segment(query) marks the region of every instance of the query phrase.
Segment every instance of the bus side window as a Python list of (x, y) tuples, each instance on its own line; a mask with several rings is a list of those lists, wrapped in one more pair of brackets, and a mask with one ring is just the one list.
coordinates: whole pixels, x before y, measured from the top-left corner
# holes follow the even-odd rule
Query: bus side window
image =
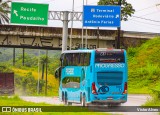
[(63, 66), (67, 66), (68, 65), (67, 58), (67, 54), (65, 54), (64, 57), (63, 62)]
[(76, 61), (77, 63), (76, 57), (77, 57), (75, 53), (71, 54), (73, 55), (73, 60), (71, 61), (73, 61), (72, 65), (75, 66), (76, 66)]
[(76, 57), (77, 62), (77, 66), (81, 66), (80, 59), (80, 53), (77, 53), (77, 59)]
[(84, 53), (80, 53), (80, 65), (83, 66), (84, 66)]
[(64, 60), (64, 66), (71, 66), (72, 64), (72, 54), (68, 53), (66, 55), (65, 53)]
[(90, 64), (90, 53), (85, 53), (84, 56), (84, 66), (89, 66)]
[(80, 66), (80, 57), (79, 53), (74, 53), (73, 56), (73, 65), (76, 66)]

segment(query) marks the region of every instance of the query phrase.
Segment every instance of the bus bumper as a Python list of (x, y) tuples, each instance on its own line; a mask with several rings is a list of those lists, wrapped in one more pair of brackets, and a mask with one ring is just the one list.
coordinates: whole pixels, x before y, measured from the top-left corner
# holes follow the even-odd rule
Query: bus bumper
[(126, 94), (124, 95), (94, 95), (91, 102), (94, 103), (99, 103), (110, 104), (114, 103), (112, 104), (118, 104), (127, 102), (127, 95)]
[(125, 103), (127, 101), (125, 100), (96, 100), (92, 101), (93, 105), (95, 103), (100, 103), (103, 104), (101, 103), (105, 104), (109, 104), (114, 103), (112, 104)]

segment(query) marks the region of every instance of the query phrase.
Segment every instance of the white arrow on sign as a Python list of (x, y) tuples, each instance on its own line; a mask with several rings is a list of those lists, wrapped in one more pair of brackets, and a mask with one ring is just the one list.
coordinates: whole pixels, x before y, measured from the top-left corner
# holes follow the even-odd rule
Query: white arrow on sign
[(119, 18), (119, 15), (117, 13), (116, 18)]
[(15, 9), (13, 13), (17, 16), (18, 16), (18, 14), (16, 10)]

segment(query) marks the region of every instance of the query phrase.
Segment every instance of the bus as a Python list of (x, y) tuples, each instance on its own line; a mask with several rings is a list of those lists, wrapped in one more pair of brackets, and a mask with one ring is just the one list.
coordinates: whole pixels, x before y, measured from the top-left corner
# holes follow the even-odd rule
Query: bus
[(62, 52), (60, 59), (61, 65), (56, 69), (55, 74), (56, 77), (59, 77), (59, 99), (67, 105), (71, 105), (73, 103), (79, 103), (82, 105), (80, 106), (85, 106), (89, 104), (94, 104), (96, 103), (110, 105), (118, 105), (127, 101), (127, 91), (128, 75), (128, 71), (127, 60), (126, 51), (123, 49), (96, 49), (92, 50), (86, 49), (82, 49), (78, 50), (69, 50)]

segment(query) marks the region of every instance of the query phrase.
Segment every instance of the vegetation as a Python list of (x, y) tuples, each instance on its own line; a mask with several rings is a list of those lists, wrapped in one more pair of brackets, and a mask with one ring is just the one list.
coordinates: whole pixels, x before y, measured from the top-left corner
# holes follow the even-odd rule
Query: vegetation
[[(38, 82), (33, 76), (31, 72), (28, 73), (24, 76), (23, 77), (18, 75), (17, 73), (15, 76), (15, 82), (16, 90), (16, 94), (23, 95), (37, 95), (37, 89)], [(39, 83), (39, 91), (38, 93), (40, 94), (44, 94), (44, 91), (45, 81), (41, 79)], [(49, 87), (51, 87), (50, 84)]]
[(0, 97), (1, 106), (50, 106), (50, 104), (40, 103), (26, 102), (21, 99), (17, 96), (11, 97), (6, 97), (2, 96), (4, 97)]
[(160, 79), (160, 62), (159, 58), (160, 52), (159, 53), (160, 41), (160, 37), (157, 37), (157, 38), (150, 40), (149, 39), (146, 43), (142, 44), (142, 46), (134, 48), (130, 48), (127, 50), (128, 52), (129, 73), (129, 92), (132, 93), (148, 93), (152, 90), (150, 89), (159, 89), (160, 91), (160, 83), (159, 85)]
[[(149, 100), (142, 106), (160, 106), (160, 98), (157, 94), (153, 92), (152, 97), (153, 98)], [(160, 92), (160, 91), (159, 90), (159, 92)]]
[(142, 44), (142, 46), (134, 48), (129, 48), (128, 50), (128, 54), (129, 72), (129, 93), (141, 93), (151, 94), (153, 95), (153, 99), (149, 100), (145, 105), (155, 105), (159, 106), (160, 104), (160, 65), (160, 60), (159, 58), (160, 54), (159, 50), (160, 46), (160, 37), (156, 37), (156, 38), (147, 41), (146, 43)]
[[(132, 16), (130, 15), (134, 14), (135, 10), (133, 9), (132, 5), (125, 0), (121, 0), (121, 20), (127, 21), (129, 16)], [(120, 3), (119, 4), (120, 0), (99, 0), (98, 4), (101, 5), (119, 5)]]
[[(15, 66), (12, 66), (13, 60), (13, 49), (11, 48), (1, 48), (0, 51), (1, 52), (0, 57), (0, 71), (3, 72), (14, 72), (15, 74), (15, 88), (16, 94), (21, 95), (43, 95), (45, 94), (46, 74), (45, 67), (47, 61), (48, 69), (47, 73), (48, 71), (47, 79), (48, 77), (47, 90), (47, 94), (50, 95), (58, 95), (58, 80), (55, 79), (54, 74), (54, 70), (58, 67), (59, 63), (59, 59), (60, 52), (54, 51), (48, 51), (48, 57), (47, 59), (45, 53), (47, 52), (43, 50), (40, 50), (40, 56), (37, 52), (37, 50), (25, 50), (24, 63), (24, 67), (22, 63), (23, 61), (22, 49), (16, 49), (16, 59)], [(39, 77), (39, 88), (37, 88), (38, 84), (38, 75)], [(38, 69), (38, 60), (39, 61), (39, 71)], [(36, 90), (39, 89), (39, 91)]]

